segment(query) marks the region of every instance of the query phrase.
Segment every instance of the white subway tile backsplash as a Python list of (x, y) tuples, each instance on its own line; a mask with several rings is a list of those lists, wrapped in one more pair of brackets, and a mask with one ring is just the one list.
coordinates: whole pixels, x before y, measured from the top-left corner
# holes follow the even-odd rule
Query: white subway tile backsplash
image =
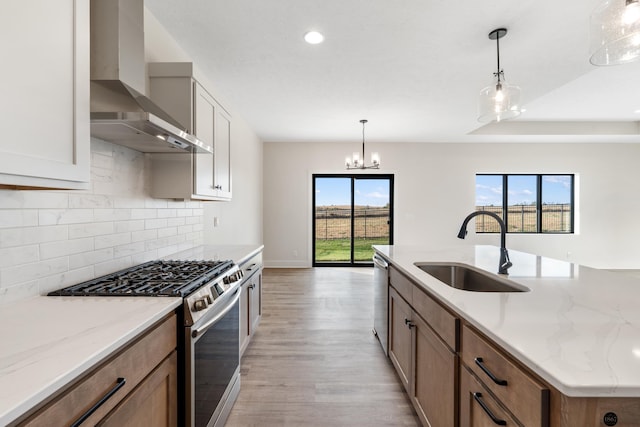
[(18, 285), (9, 287), (0, 287), (0, 300), (3, 304), (7, 304), (38, 294), (38, 281), (32, 281), (30, 282), (22, 283)]
[(44, 277), (53, 275), (58, 273), (62, 273), (68, 270), (68, 257), (62, 257), (26, 264), (3, 268), (0, 272), (0, 281), (3, 287), (7, 287), (22, 283), (30, 282)]
[(69, 225), (69, 239), (76, 239), (80, 238), (89, 237), (112, 234), (115, 232), (115, 227), (113, 222), (98, 222), (94, 223), (80, 224), (75, 224)]
[(203, 202), (193, 201), (152, 199), (145, 184), (144, 154), (93, 138), (91, 144), (91, 191), (0, 190), (0, 305), (37, 294), (41, 294), (158, 258), (203, 244)]
[(113, 247), (121, 245), (131, 243), (131, 233), (127, 232), (123, 233), (117, 233), (109, 235), (103, 236), (98, 236), (94, 238), (95, 249), (100, 249), (108, 247)]
[[(157, 250), (150, 250), (152, 251), (147, 251), (133, 255), (131, 257), (133, 265), (135, 265), (143, 263), (154, 260), (159, 258)], [(189, 246), (188, 248), (185, 248), (186, 250), (194, 246)]]
[(193, 225), (183, 225), (185, 226), (180, 226), (176, 229), (178, 229), (178, 233), (183, 234), (185, 234), (193, 232)]
[(66, 240), (68, 237), (68, 225), (56, 225), (54, 226), (32, 227), (25, 227), (4, 229), (0, 229), (0, 247), (14, 247), (52, 241)]
[(131, 241), (134, 242), (142, 241), (153, 240), (157, 238), (157, 233), (158, 233), (157, 229), (150, 229), (152, 230), (147, 230), (132, 232), (131, 235)]
[(69, 195), (65, 193), (60, 193), (40, 191), (33, 191), (29, 192), (9, 190), (0, 190), (0, 207), (3, 209), (35, 209), (40, 208), (63, 209), (69, 207)]
[(131, 209), (131, 219), (150, 219), (157, 218), (157, 209)]
[(108, 196), (104, 195), (94, 194), (70, 194), (69, 197), (69, 207), (74, 208), (110, 208), (114, 207), (114, 202), (112, 198)]
[(163, 257), (168, 256), (179, 251), (179, 249), (178, 244), (164, 247), (158, 249), (158, 255), (159, 257)]
[(94, 265), (94, 273), (96, 277), (97, 277), (117, 271), (121, 269), (127, 268), (133, 265), (130, 257), (124, 257), (122, 258), (115, 259), (101, 263), (99, 263)]
[[(185, 220), (184, 224), (201, 224), (203, 223), (203, 217), (201, 216), (194, 216), (192, 217), (188, 217), (184, 218)], [(183, 224), (179, 224), (182, 225), (184, 225)]]
[(39, 249), (38, 245), (30, 245), (26, 246), (22, 246), (13, 248), (6, 248), (0, 249), (0, 268), (36, 262), (39, 260)]
[(131, 209), (94, 209), (94, 219), (96, 222), (101, 221), (120, 221), (127, 220), (131, 219)]
[(144, 230), (144, 226), (145, 224), (144, 220), (132, 220), (130, 221), (120, 221), (114, 223), (116, 233), (119, 233), (131, 231), (139, 231)]
[(157, 213), (157, 217), (160, 218), (167, 218), (176, 217), (177, 215), (177, 210), (175, 209), (158, 209)]
[(187, 217), (179, 217), (177, 218), (168, 218), (167, 221), (167, 226), (170, 227), (174, 227), (178, 226), (185, 225)]
[(110, 260), (114, 258), (114, 248), (110, 247), (93, 251), (89, 251), (69, 256), (69, 265), (70, 269), (77, 269), (88, 266), (92, 266), (92, 265)]
[(126, 256), (130, 256), (141, 253), (145, 251), (145, 246), (144, 242), (136, 242), (127, 244), (114, 247), (114, 258), (120, 258)]
[(163, 228), (159, 229), (157, 234), (158, 238), (166, 237), (170, 236), (177, 235), (177, 227), (166, 227), (168, 228)]
[(144, 198), (124, 197), (116, 197), (114, 203), (115, 203), (115, 207), (121, 209), (125, 208), (134, 209), (145, 209), (145, 202)]
[(26, 227), (31, 226), (38, 226), (38, 212), (35, 210), (7, 209), (0, 208), (0, 228)]
[(94, 220), (93, 215), (93, 209), (57, 209), (55, 210), (49, 209), (38, 210), (39, 224), (40, 225), (73, 224), (91, 222)]
[(164, 199), (145, 199), (145, 203), (144, 207), (147, 208), (157, 208), (159, 209), (168, 207), (168, 200)]
[(55, 242), (44, 243), (40, 244), (40, 258), (43, 260), (90, 251), (94, 250), (94, 242), (93, 238), (84, 238), (82, 239), (74, 239)]
[(102, 169), (110, 172), (113, 168), (113, 164), (114, 160), (112, 155), (106, 155), (106, 153), (98, 153), (94, 151), (91, 156), (91, 161), (92, 169)]
[(163, 218), (159, 219), (149, 219), (145, 220), (145, 229), (156, 229), (166, 227), (168, 222), (166, 218)]

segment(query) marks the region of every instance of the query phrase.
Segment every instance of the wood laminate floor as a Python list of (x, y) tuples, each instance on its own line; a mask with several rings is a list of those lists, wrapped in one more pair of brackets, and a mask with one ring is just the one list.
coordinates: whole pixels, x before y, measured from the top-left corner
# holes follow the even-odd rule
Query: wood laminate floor
[(260, 325), (244, 355), (241, 367), (241, 391), (227, 422), (226, 427), (271, 426), (418, 426), (419, 422), (389, 360), (384, 355), (378, 341), (372, 333), (373, 319), (372, 268), (322, 268), (306, 269), (265, 269), (263, 281), (263, 312)]

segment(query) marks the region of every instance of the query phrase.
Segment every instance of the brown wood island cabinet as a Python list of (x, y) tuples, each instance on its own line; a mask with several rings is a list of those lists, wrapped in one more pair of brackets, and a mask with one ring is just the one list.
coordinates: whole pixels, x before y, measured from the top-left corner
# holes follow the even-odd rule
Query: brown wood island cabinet
[(19, 425), (33, 427), (59, 425), (89, 425), (112, 426), (143, 426), (166, 427), (178, 425), (177, 410), (177, 322), (175, 314), (164, 319), (106, 361), (71, 384)]
[(563, 394), (521, 363), (507, 351), (465, 320), (464, 313), (455, 313), (446, 307), (423, 287), (406, 276), (392, 263), (389, 268), (389, 357), (423, 425), (431, 427), (487, 427), (499, 425), (524, 427), (640, 427), (640, 399), (636, 397), (624, 398), (602, 397), (570, 397)]
[(394, 365), (419, 417), (425, 426), (456, 426), (458, 417), (458, 394), (457, 383), (458, 376), (457, 333), (459, 320), (411, 282), (394, 268), (390, 268), (389, 315), (389, 357)]

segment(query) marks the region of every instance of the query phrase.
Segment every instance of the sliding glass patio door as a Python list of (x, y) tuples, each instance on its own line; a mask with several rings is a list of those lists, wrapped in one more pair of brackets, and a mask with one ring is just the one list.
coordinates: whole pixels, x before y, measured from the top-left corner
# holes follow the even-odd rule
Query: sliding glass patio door
[(373, 252), (372, 245), (379, 244), (384, 245), (393, 243), (393, 175), (336, 174), (330, 175), (318, 174), (313, 176), (313, 266), (341, 266), (370, 265)]

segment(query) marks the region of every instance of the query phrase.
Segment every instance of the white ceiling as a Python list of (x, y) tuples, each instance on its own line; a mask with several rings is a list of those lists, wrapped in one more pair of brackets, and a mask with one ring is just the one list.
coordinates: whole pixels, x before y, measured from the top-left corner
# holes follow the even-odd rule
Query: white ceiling
[[(360, 119), (367, 119), (366, 140), (379, 142), (498, 141), (617, 141), (640, 142), (640, 63), (609, 67), (593, 67), (589, 62), (589, 15), (599, 0), (192, 0), (185, 2), (173, 0), (146, 0), (146, 6), (216, 85), (215, 91), (222, 95), (264, 141), (351, 141), (361, 139)], [(476, 121), (476, 102), (480, 90), (491, 83), (496, 66), (496, 44), (486, 36), (494, 28), (507, 27), (508, 35), (500, 41), (501, 61), (507, 81), (521, 87), (525, 113), (516, 120), (483, 126)], [(325, 43), (311, 46), (303, 41), (304, 32), (314, 29), (325, 34)]]

